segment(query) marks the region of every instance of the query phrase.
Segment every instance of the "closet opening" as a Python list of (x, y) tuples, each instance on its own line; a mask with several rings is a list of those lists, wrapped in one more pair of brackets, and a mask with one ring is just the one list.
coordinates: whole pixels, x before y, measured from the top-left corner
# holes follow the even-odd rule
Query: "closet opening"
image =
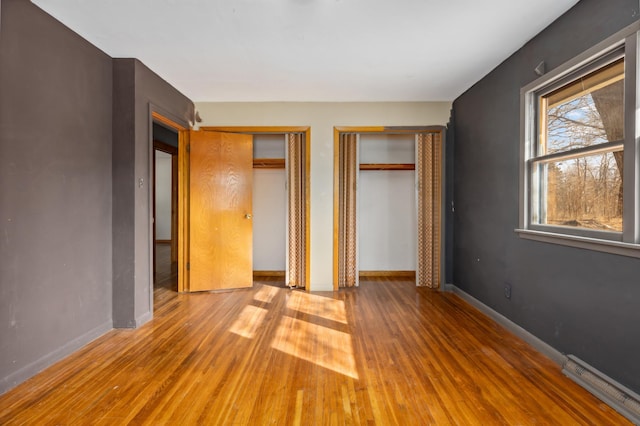
[(415, 280), (415, 285), (436, 288), (442, 287), (443, 219), (444, 127), (440, 126), (416, 127), (334, 127), (334, 290), (344, 287), (358, 287), (360, 276), (391, 276)]
[(370, 133), (359, 135), (358, 157), (357, 204), (356, 210), (358, 227), (357, 235), (358, 259), (358, 277), (399, 277), (415, 280), (416, 258), (416, 241), (415, 237), (416, 221), (415, 176), (415, 136), (410, 134), (399, 134)]
[(253, 281), (274, 286), (285, 287), (286, 264), (287, 212), (286, 165), (285, 167), (286, 139), (286, 134), (256, 134), (253, 138), (253, 267)]

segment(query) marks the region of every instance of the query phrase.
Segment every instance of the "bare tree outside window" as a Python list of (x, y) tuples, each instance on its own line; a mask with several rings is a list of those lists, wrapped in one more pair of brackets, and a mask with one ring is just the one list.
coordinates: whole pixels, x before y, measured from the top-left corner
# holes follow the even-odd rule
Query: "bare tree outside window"
[(575, 80), (541, 97), (541, 107), (540, 138), (537, 155), (544, 158), (534, 162), (534, 178), (540, 184), (538, 223), (543, 224), (622, 232), (623, 191), (623, 152), (622, 141), (624, 137), (624, 60), (620, 59), (592, 73)]

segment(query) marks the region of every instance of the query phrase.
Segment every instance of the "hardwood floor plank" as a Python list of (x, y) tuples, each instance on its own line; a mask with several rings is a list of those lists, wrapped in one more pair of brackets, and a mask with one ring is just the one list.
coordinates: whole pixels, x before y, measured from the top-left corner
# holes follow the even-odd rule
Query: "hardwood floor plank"
[(114, 330), (0, 397), (0, 425), (168, 424), (380, 424), (462, 425), (631, 424), (562, 374), (559, 367), (455, 295), (415, 287), (412, 281), (396, 280), (389, 277), (362, 279), (360, 288), (326, 293), (308, 293), (284, 288), (284, 283), (272, 280), (256, 282), (253, 289), (223, 293), (177, 294), (174, 289), (175, 275), (169, 272), (154, 292), (155, 319), (136, 330)]

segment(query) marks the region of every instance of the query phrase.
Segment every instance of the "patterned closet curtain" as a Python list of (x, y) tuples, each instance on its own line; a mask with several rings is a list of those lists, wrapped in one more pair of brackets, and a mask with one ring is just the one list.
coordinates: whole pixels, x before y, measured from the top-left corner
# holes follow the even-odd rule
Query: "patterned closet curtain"
[(287, 176), (288, 190), (287, 194), (288, 200), (288, 273), (286, 280), (287, 285), (293, 288), (297, 287), (304, 288), (306, 283), (306, 271), (305, 246), (306, 242), (305, 221), (306, 198), (304, 180), (305, 172), (305, 142), (303, 134), (291, 133), (287, 135)]
[(356, 265), (356, 184), (358, 170), (357, 157), (357, 133), (345, 133), (340, 135), (339, 156), (339, 226), (338, 231), (339, 235), (338, 248), (338, 287), (352, 287), (358, 285)]
[(438, 133), (416, 134), (416, 157), (417, 201), (417, 258), (416, 285), (438, 288), (440, 281), (440, 257), (441, 237), (440, 233), (441, 199), (441, 154), (442, 134)]

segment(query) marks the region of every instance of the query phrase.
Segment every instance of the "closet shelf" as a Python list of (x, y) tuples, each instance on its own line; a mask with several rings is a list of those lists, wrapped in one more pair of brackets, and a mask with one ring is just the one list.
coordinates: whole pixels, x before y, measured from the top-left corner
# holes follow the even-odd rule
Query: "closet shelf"
[(285, 158), (254, 158), (253, 161), (253, 169), (285, 169)]
[(415, 170), (415, 164), (411, 163), (368, 163), (364, 164), (360, 164), (360, 170)]

